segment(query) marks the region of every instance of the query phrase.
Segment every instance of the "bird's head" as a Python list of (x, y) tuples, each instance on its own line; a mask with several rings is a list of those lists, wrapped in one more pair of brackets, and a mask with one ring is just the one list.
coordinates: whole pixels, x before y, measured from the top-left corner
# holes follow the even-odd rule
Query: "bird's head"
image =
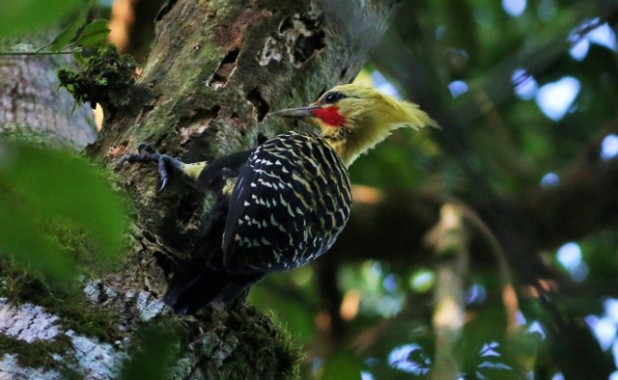
[(431, 118), (415, 104), (404, 101), (399, 101), (370, 87), (352, 84), (337, 86), (326, 92), (316, 101), (308, 106), (286, 109), (270, 113), (270, 115), (302, 119), (318, 127), (321, 131), (322, 135), (327, 141), (340, 155), (344, 163), (349, 166), (358, 156), (364, 153), (386, 138), (392, 130), (407, 126), (416, 129), (429, 125), (438, 126)]

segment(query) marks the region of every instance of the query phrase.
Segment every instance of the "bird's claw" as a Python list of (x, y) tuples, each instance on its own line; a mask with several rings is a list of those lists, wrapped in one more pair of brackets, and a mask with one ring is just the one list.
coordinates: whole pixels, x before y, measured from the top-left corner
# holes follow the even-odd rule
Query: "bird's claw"
[(161, 180), (161, 185), (158, 191), (161, 192), (166, 187), (168, 180), (169, 176), (167, 171), (166, 162), (166, 157), (171, 158), (171, 157), (163, 155), (160, 155), (159, 159), (158, 160), (158, 170)]
[(133, 154), (126, 154), (121, 157), (116, 166), (116, 170), (119, 170), (125, 163), (146, 162), (157, 162), (158, 170), (161, 180), (161, 185), (158, 191), (162, 191), (167, 185), (169, 177), (167, 166), (167, 161), (174, 163), (180, 161), (170, 156), (157, 152), (155, 148), (152, 145), (144, 143), (140, 143), (137, 149), (139, 153)]

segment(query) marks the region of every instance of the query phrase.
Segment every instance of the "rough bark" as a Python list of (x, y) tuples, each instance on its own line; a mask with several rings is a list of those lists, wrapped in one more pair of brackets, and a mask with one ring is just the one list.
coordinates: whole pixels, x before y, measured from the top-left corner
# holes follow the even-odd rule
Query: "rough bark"
[[(353, 79), (364, 62), (367, 51), (383, 34), (393, 1), (385, 0), (340, 3), (336, 1), (205, 1), (179, 0), (157, 25), (156, 40), (140, 77), (134, 87), (104, 97), (106, 122), (97, 142), (86, 150), (87, 154), (113, 168), (121, 154), (135, 151), (139, 143), (148, 142), (160, 150), (190, 161), (209, 159), (250, 147), (281, 131), (296, 127), (263, 120), (269, 110), (310, 102), (328, 87)], [(82, 297), (60, 299), (35, 281), (20, 281), (20, 299), (0, 299), (0, 315), (7, 316), (0, 325), (0, 345), (3, 349), (0, 365), (1, 376), (13, 378), (61, 378), (70, 373), (93, 379), (114, 378), (135, 341), (136, 331), (147, 325), (163, 326), (169, 330), (180, 331), (180, 351), (169, 378), (291, 378), (297, 376), (300, 353), (287, 335), (258, 311), (242, 302), (227, 310), (209, 309), (195, 317), (180, 318), (168, 311), (159, 299), (165, 289), (170, 260), (185, 253), (209, 201), (176, 176), (170, 187), (161, 193), (156, 191), (159, 185), (155, 167), (147, 165), (127, 166), (118, 171), (119, 180), (134, 201), (135, 218), (131, 245), (120, 270), (86, 281)]]

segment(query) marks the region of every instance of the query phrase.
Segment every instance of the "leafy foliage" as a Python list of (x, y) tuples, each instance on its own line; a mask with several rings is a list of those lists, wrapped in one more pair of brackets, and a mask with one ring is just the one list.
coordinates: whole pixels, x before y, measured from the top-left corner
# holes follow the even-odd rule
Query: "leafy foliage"
[(62, 281), (68, 281), (77, 277), (81, 266), (95, 263), (104, 264), (116, 260), (125, 244), (125, 233), (127, 229), (126, 213), (118, 196), (112, 191), (106, 178), (92, 165), (68, 152), (14, 141), (0, 144), (1, 159), (0, 164), (0, 185), (3, 195), (0, 199), (0, 254), (35, 272)]
[(83, 5), (83, 0), (52, 0), (43, 2), (35, 0), (22, 0), (18, 1), (7, 1), (0, 3), (0, 36), (12, 36), (29, 33), (56, 25), (59, 21), (69, 16)]
[[(130, 104), (129, 91), (135, 80), (135, 63), (129, 56), (120, 54), (114, 46), (107, 46), (82, 56), (83, 61), (79, 71), (64, 69), (58, 70), (58, 76), (61, 85), (71, 92), (78, 102), (89, 102), (94, 109), (97, 102), (102, 105), (107, 112), (111, 114), (115, 109)], [(92, 39), (98, 39), (96, 29), (102, 30), (103, 24), (91, 23), (87, 28), (93, 26)], [(84, 34), (85, 38), (90, 38)]]

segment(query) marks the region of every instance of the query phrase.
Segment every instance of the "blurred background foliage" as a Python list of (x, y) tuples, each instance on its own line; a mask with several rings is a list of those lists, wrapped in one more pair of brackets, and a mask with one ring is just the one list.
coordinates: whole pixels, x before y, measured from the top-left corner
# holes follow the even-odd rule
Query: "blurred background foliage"
[[(0, 143), (0, 235), (0, 274), (6, 274), (19, 268), (44, 281), (69, 288), (77, 284), (81, 274), (106, 269), (118, 262), (118, 257), (127, 246), (126, 235), (128, 231), (128, 213), (120, 196), (112, 190), (109, 179), (102, 170), (70, 151), (5, 137)], [(12, 287), (5, 279), (2, 291)]]
[[(357, 215), (370, 217), (365, 221), (375, 234), (361, 236), (353, 223), (331, 254), (313, 266), (270, 277), (252, 289), (250, 301), (285, 325), (307, 350), (304, 377), (319, 379), (430, 379), (441, 349), (436, 293), (444, 280), (438, 270), (445, 260), (432, 253), (439, 250), (421, 238), (401, 252), (390, 249), (393, 244), (439, 223), (436, 210), (445, 202), (459, 205), (470, 240), (459, 241), (466, 249), (450, 255), (466, 255), (467, 264), (454, 266), (461, 281), (462, 311), (450, 349), (456, 360), (458, 379), (618, 379), (618, 281), (618, 188), (618, 75), (617, 44), (618, 2), (614, 0), (501, 0), (417, 1), (403, 0), (387, 34), (357, 80), (374, 85), (385, 92), (417, 102), (437, 120), (443, 129), (419, 132), (399, 131), (352, 167), (351, 174), (355, 187)], [(90, 234), (97, 251), (112, 253), (119, 243), (101, 232), (99, 222), (74, 214), (75, 208), (63, 209), (66, 194), (44, 207), (36, 197), (37, 184), (27, 179), (27, 170), (40, 171), (42, 163), (27, 163), (20, 170), (6, 169), (9, 155), (31, 157), (26, 146), (1, 146), (0, 189), (4, 189), (23, 179), (25, 187), (0, 199), (1, 210), (41, 215), (41, 221), (10, 217), (26, 224), (8, 227), (47, 231), (43, 222), (51, 212)], [(93, 17), (110, 18), (110, 41), (143, 62), (153, 35), (153, 20), (161, 0), (99, 0)], [(146, 364), (150, 346), (160, 344), (172, 353), (174, 342), (156, 335), (124, 370), (126, 375)], [(407, 222), (370, 219), (374, 209), (403, 214), (409, 204), (426, 204)], [(46, 260), (31, 258), (52, 275), (64, 275), (73, 263), (46, 265)], [(31, 242), (60, 253), (53, 234), (39, 233)], [(80, 203), (93, 216), (115, 202), (102, 204)], [(70, 190), (75, 177), (50, 182)], [(10, 25), (3, 15), (14, 21), (14, 13), (0, 11), (0, 25)], [(47, 20), (35, 17), (29, 28), (40, 28)], [(120, 229), (122, 216), (104, 224)], [(80, 172), (84, 163), (62, 162)], [(1, 250), (15, 250), (4, 240), (0, 239)], [(21, 211), (14, 208), (15, 198), (24, 203)], [(69, 14), (76, 4), (68, 0), (65, 9)], [(66, 159), (50, 153), (49, 162)]]
[[(473, 238), (469, 248), (470, 264), (465, 274), (463, 327), (453, 349), (461, 379), (557, 379), (616, 378), (618, 307), (616, 274), (618, 270), (618, 236), (615, 217), (604, 218), (603, 212), (616, 213), (615, 171), (618, 148), (618, 67), (616, 35), (618, 1), (505, 0), (501, 1), (467, 0), (455, 2), (439, 0), (419, 2), (403, 0), (389, 31), (357, 80), (370, 83), (384, 91), (419, 103), (441, 124), (442, 130), (398, 132), (350, 168), (353, 183), (379, 190), (382, 194), (403, 193), (413, 200), (419, 193), (441, 202), (449, 198), (468, 206), (495, 237), (505, 257), (498, 259), (487, 254), (488, 237)], [(363, 380), (430, 378), (436, 358), (435, 292), (440, 280), (435, 267), (440, 263), (422, 243), (409, 248), (408, 259), (385, 248), (368, 257), (363, 253), (349, 252), (343, 243), (323, 263), (269, 279), (252, 291), (251, 301), (270, 310), (304, 341), (308, 349), (307, 376), (322, 379), (341, 378), (329, 370), (333, 365), (360, 368)], [(509, 269), (517, 299), (515, 310), (505, 307), (505, 290), (512, 287), (499, 268), (501, 259)], [(393, 229), (405, 235), (405, 226), (373, 224), (391, 238)], [(410, 232), (417, 226), (410, 220)]]

